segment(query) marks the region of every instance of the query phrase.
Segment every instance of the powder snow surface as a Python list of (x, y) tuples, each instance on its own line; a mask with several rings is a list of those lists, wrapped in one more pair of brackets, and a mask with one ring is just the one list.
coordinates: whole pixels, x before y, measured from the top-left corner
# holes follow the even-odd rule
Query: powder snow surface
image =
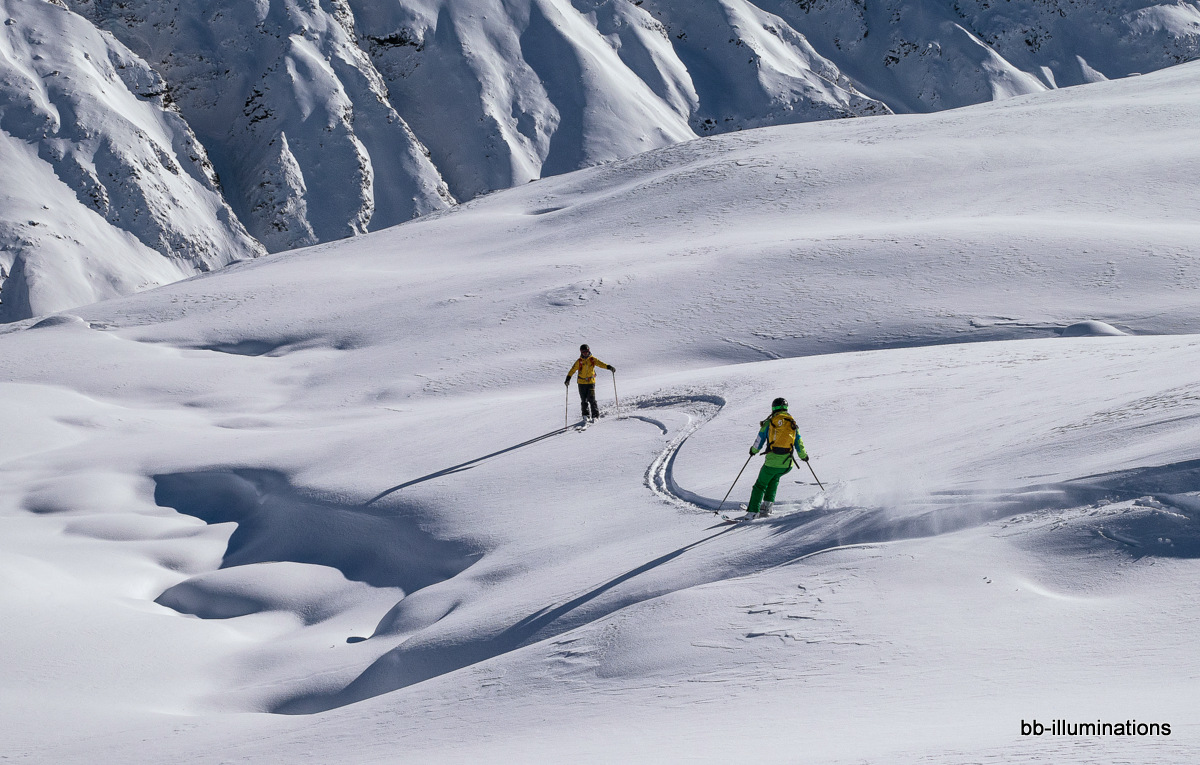
[[(1200, 585), (1199, 278), (1200, 64), (1187, 64), (1154, 74), (940, 113), (763, 129), (692, 142), (514, 189), (361, 238), (249, 261), (153, 291), (0, 328), (0, 578), (3, 756), (18, 763), (471, 762), (509, 757), (542, 762), (1190, 762), (1200, 756), (1196, 589)], [(824, 492), (806, 468), (785, 475), (773, 519), (729, 527), (714, 516), (773, 397), (788, 397)], [(582, 341), (619, 371), (597, 379), (605, 419), (578, 433), (576, 392), (561, 382)], [(1021, 721), (1169, 723), (1170, 737), (1021, 736)], [(724, 508), (746, 501), (759, 462), (752, 460)]]

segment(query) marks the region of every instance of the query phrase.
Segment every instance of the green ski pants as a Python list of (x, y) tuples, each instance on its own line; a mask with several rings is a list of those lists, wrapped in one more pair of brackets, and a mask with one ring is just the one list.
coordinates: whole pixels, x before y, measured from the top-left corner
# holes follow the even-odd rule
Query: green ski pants
[(793, 468), (790, 461), (785, 467), (774, 467), (764, 464), (753, 487), (747, 508), (748, 512), (758, 512), (762, 501), (772, 502), (775, 500), (780, 479)]

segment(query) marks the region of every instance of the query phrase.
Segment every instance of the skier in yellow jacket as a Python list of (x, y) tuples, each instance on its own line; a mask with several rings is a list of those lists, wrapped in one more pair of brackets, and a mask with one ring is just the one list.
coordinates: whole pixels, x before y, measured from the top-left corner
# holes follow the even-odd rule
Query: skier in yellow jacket
[(578, 372), (578, 385), (583, 417), (585, 421), (593, 421), (600, 416), (595, 394), (596, 366), (615, 372), (615, 367), (605, 363), (592, 356), (588, 345), (583, 343), (580, 347), (580, 358), (572, 365), (564, 383), (569, 386), (572, 376)]

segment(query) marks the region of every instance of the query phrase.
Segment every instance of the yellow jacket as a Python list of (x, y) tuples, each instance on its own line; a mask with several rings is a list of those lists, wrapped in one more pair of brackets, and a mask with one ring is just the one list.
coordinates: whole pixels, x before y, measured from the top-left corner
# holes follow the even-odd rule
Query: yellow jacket
[(579, 358), (570, 369), (567, 376), (568, 382), (573, 374), (578, 373), (578, 384), (594, 384), (596, 377), (595, 368), (598, 366), (605, 369), (611, 369), (611, 367), (593, 356)]

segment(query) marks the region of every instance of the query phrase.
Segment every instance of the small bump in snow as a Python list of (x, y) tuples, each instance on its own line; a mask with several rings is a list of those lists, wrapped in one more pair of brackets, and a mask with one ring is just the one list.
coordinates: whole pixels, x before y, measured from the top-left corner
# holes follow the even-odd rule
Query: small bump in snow
[(1089, 320), (1070, 325), (1062, 330), (1060, 334), (1064, 337), (1122, 336), (1128, 334), (1103, 321)]
[(28, 328), (31, 329), (37, 329), (56, 326), (71, 325), (86, 326), (86, 322), (81, 318), (77, 316), (69, 314), (58, 314), (42, 319)]

